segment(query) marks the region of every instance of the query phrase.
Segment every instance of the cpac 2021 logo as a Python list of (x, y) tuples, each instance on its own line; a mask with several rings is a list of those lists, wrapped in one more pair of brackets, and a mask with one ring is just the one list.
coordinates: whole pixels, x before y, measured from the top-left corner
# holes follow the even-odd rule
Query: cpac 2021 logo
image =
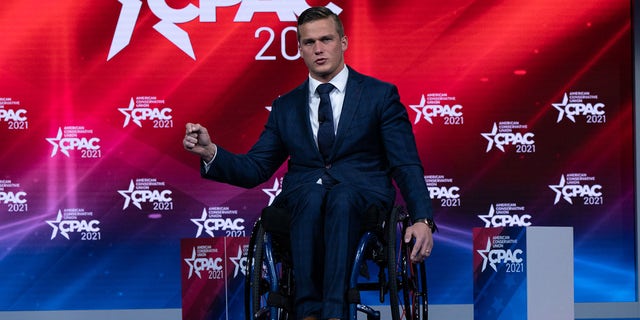
[(574, 123), (576, 122), (576, 116), (584, 116), (587, 123), (605, 123), (606, 121), (605, 104), (598, 102), (594, 103), (588, 102), (584, 102), (584, 100), (598, 98), (588, 92), (570, 92), (570, 94), (565, 93), (562, 102), (558, 103), (552, 103), (552, 105), (558, 112), (557, 123), (561, 122), (565, 117), (569, 120)]
[(505, 249), (501, 248), (497, 249), (491, 247), (491, 240), (489, 237), (487, 240), (486, 248), (481, 250), (476, 250), (478, 254), (482, 257), (483, 261), (481, 272), (485, 271), (488, 264), (496, 273), (498, 270), (498, 264), (506, 264), (507, 268), (507, 272), (524, 272), (523, 256), (524, 252), (520, 249)]
[[(494, 147), (505, 153), (505, 146), (512, 145), (516, 147), (516, 153), (535, 153), (535, 146), (534, 133), (530, 132), (523, 133), (519, 132), (501, 132), (495, 122), (490, 133), (480, 133), (488, 142), (486, 152), (489, 152)], [(504, 131), (511, 131), (510, 128)], [(518, 127), (522, 127), (522, 125), (518, 125)]]
[(68, 240), (70, 240), (70, 233), (81, 233), (81, 240), (100, 240), (101, 236), (99, 227), (100, 221), (96, 219), (87, 220), (85, 219), (77, 220), (79, 219), (64, 219), (61, 210), (59, 210), (55, 220), (47, 220), (46, 223), (53, 228), (52, 229), (51, 239), (54, 239), (59, 234)]
[(216, 237), (216, 231), (222, 231), (225, 236), (244, 236), (245, 229), (244, 224), (245, 220), (242, 218), (230, 219), (232, 218), (208, 218), (207, 210), (204, 208), (201, 216), (202, 217), (190, 220), (199, 227), (196, 233), (196, 239), (201, 235), (203, 231), (212, 237)]
[[(295, 22), (297, 16), (310, 6), (303, 0), (199, 0), (199, 7), (191, 3), (182, 8), (176, 9), (169, 6), (165, 0), (147, 0), (148, 7), (160, 21), (154, 25), (154, 29), (190, 57), (196, 59), (189, 35), (186, 31), (177, 26), (177, 24), (186, 23), (194, 20), (199, 17), (199, 22), (217, 22), (216, 12), (218, 8), (234, 6), (240, 4), (233, 22), (250, 22), (254, 14), (264, 12), (276, 13), (280, 22)], [(118, 21), (108, 55), (107, 60), (111, 59), (129, 44), (142, 7), (142, 0), (119, 0), (122, 6)], [(325, 6), (338, 13), (342, 10), (332, 2)]]
[(463, 106), (460, 104), (449, 104), (442, 101), (455, 100), (455, 97), (450, 97), (444, 93), (429, 93), (426, 98), (424, 94), (421, 97), (420, 103), (416, 105), (408, 105), (412, 110), (416, 112), (416, 116), (414, 122), (416, 125), (422, 118), (430, 124), (434, 124), (433, 118), (442, 118), (444, 121), (444, 125), (460, 125), (464, 124), (464, 119), (462, 110)]
[(153, 210), (160, 211), (172, 210), (173, 206), (172, 191), (168, 189), (161, 190), (159, 189), (138, 189), (133, 179), (131, 179), (128, 190), (118, 190), (118, 193), (123, 196), (125, 200), (123, 206), (123, 210), (127, 209), (131, 203), (132, 204), (139, 209), (142, 210), (142, 203), (153, 203)]
[(190, 279), (194, 273), (198, 278), (202, 278), (201, 272), (206, 271), (208, 274), (208, 279), (222, 279), (224, 270), (223, 265), (223, 259), (219, 257), (197, 257), (195, 246), (192, 251), (192, 257), (184, 259), (189, 267), (188, 279)]
[(559, 202), (561, 198), (570, 204), (574, 204), (573, 199), (577, 198), (581, 198), (584, 205), (602, 205), (604, 200), (602, 189), (602, 185), (598, 184), (592, 184), (582, 183), (585, 181), (593, 180), (596, 178), (589, 177), (585, 174), (567, 174), (566, 177), (562, 174), (559, 183), (556, 185), (549, 185), (549, 188), (555, 192), (554, 205), (555, 205)]
[[(70, 151), (79, 151), (82, 158), (99, 158), (103, 155), (101, 153), (100, 138), (96, 137), (79, 137), (75, 129), (69, 131), (73, 133), (63, 135), (63, 130), (59, 127), (56, 137), (52, 138), (46, 138), (46, 141), (50, 143), (53, 146), (51, 156), (52, 158), (59, 152), (70, 158)], [(86, 131), (84, 128), (76, 129), (82, 133)]]
[(153, 121), (153, 128), (173, 128), (172, 108), (166, 107), (159, 108), (157, 107), (153, 108), (148, 105), (155, 104), (164, 103), (164, 100), (157, 100), (156, 97), (149, 97), (145, 96), (143, 97), (131, 98), (128, 108), (118, 108), (118, 111), (122, 113), (125, 117), (123, 128), (132, 123), (136, 124), (138, 127), (142, 127), (142, 121)]

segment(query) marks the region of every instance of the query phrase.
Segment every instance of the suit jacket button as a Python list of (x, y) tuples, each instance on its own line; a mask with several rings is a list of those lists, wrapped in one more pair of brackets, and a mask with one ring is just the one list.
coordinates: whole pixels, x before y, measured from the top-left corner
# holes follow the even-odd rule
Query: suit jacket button
[(333, 166), (330, 164), (326, 164), (325, 167), (327, 169), (329, 169)]

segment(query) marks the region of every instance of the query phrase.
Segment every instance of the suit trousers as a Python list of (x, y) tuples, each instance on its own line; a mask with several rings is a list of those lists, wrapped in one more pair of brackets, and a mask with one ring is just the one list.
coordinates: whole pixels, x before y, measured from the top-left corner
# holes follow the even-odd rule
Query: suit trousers
[(389, 208), (393, 200), (383, 195), (342, 183), (324, 186), (316, 183), (311, 183), (299, 187), (286, 197), (286, 206), (291, 213), (290, 232), (295, 284), (295, 310), (297, 320), (309, 316), (314, 316), (324, 319), (334, 318), (345, 319), (348, 314), (348, 305), (346, 297), (352, 265), (360, 236), (361, 217), (369, 206), (374, 205), (384, 208)]

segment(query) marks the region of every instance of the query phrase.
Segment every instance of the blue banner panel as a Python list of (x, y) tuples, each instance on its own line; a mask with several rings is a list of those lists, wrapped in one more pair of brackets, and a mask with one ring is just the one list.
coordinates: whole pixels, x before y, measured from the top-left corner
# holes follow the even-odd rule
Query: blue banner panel
[(511, 228), (473, 228), (474, 250), (473, 256), (474, 266), (474, 320), (527, 320), (527, 294), (526, 227), (513, 227)]

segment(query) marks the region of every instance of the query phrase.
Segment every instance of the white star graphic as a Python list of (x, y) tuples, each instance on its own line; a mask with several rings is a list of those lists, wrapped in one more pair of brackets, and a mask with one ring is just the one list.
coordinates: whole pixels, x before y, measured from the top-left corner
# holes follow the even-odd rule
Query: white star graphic
[(234, 273), (234, 278), (238, 276), (239, 270), (245, 277), (246, 275), (246, 263), (244, 267), (242, 264), (242, 260), (246, 260), (247, 258), (243, 256), (242, 246), (238, 246), (238, 250), (237, 255), (236, 257), (230, 257), (230, 259), (235, 266)]
[[(494, 143), (494, 138), (497, 133), (498, 132), (496, 123), (494, 121), (492, 132), (490, 133), (481, 133), (481, 134), (484, 138), (488, 140), (488, 144), (486, 150), (487, 153), (492, 147)], [(496, 148), (497, 148), (502, 151), (505, 152), (504, 148), (501, 144), (496, 144)]]
[[(562, 190), (566, 184), (565, 176), (561, 174), (561, 178), (560, 181), (558, 185), (549, 185), (549, 188), (553, 190), (556, 194), (554, 201), (554, 205), (558, 203), (562, 194)], [(568, 202), (573, 205), (571, 198), (567, 196), (562, 197)]]
[(274, 181), (273, 187), (269, 189), (269, 188), (262, 189), (262, 191), (266, 193), (269, 197), (269, 200), (268, 205), (271, 205), (275, 199), (280, 193), (282, 191), (280, 183), (280, 179), (276, 178)]
[(431, 124), (433, 124), (431, 117), (427, 116), (424, 112), (425, 107), (427, 106), (426, 103), (426, 99), (424, 95), (425, 94), (423, 94), (420, 101), (420, 104), (416, 105), (409, 105), (411, 109), (415, 111), (416, 113), (416, 117), (413, 124), (417, 124), (422, 116), (425, 120)]
[(140, 127), (142, 127), (142, 125), (140, 121), (139, 120), (132, 117), (131, 111), (132, 112), (133, 111), (135, 104), (133, 97), (132, 97), (129, 104), (128, 108), (118, 108), (118, 109), (121, 113), (125, 115), (125, 120), (123, 126), (123, 128), (127, 126), (128, 125), (130, 120), (133, 118), (133, 120), (131, 121), (133, 122)]
[[(134, 191), (134, 187), (135, 185), (133, 180), (130, 180), (129, 190), (118, 190), (118, 193), (124, 197), (125, 199), (123, 207), (123, 210), (127, 208), (129, 206), (131, 199), (132, 201), (130, 194)], [(133, 200), (132, 204), (142, 210), (141, 205), (138, 201)]]
[[(198, 226), (198, 230), (196, 236), (196, 238), (200, 236), (201, 235), (204, 228), (204, 223), (207, 219), (207, 213), (206, 208), (203, 208), (201, 218), (197, 219), (190, 219), (192, 222)], [(216, 237), (215, 236), (211, 230), (204, 231), (212, 237)]]
[[(183, 260), (187, 263), (188, 267), (189, 265), (189, 270), (188, 279), (190, 279), (194, 272), (194, 266), (193, 264), (196, 258), (196, 251), (195, 246), (192, 251), (192, 255), (191, 258), (187, 258)], [(201, 276), (199, 270), (196, 269), (195, 272), (198, 277), (201, 278)]]
[(59, 127), (57, 135), (55, 138), (46, 138), (46, 139), (49, 143), (53, 145), (53, 149), (50, 157), (54, 157), (59, 149), (60, 149), (60, 152), (64, 154), (68, 157), (70, 156), (67, 150), (63, 148), (61, 148), (60, 147), (59, 143), (62, 138), (62, 131), (60, 127)]
[[(491, 250), (491, 242), (489, 238), (487, 238), (487, 244), (485, 249), (483, 250), (477, 250), (477, 252), (483, 258), (482, 273), (486, 268), (486, 267), (488, 260), (488, 254)], [(495, 270), (493, 271), (497, 271), (495, 264), (491, 263), (490, 262), (490, 266)]]
[[(59, 229), (58, 224), (62, 221), (62, 217), (61, 210), (59, 210), (57, 216), (56, 220), (47, 220), (46, 223), (50, 225), (53, 229), (51, 237), (51, 240), (55, 238)], [(69, 235), (64, 231), (60, 230), (60, 234), (69, 240)]]
[[(552, 103), (552, 106), (559, 111), (559, 114), (557, 119), (557, 123), (559, 123), (562, 119), (565, 113), (565, 108), (568, 104), (568, 97), (566, 93), (565, 92), (562, 103)], [(571, 114), (566, 114), (566, 117), (570, 120), (575, 123), (575, 119), (573, 115)]]
[(491, 205), (489, 212), (487, 215), (479, 215), (478, 217), (481, 219), (485, 222), (485, 228), (491, 227), (491, 218), (493, 217), (495, 212), (494, 205)]

